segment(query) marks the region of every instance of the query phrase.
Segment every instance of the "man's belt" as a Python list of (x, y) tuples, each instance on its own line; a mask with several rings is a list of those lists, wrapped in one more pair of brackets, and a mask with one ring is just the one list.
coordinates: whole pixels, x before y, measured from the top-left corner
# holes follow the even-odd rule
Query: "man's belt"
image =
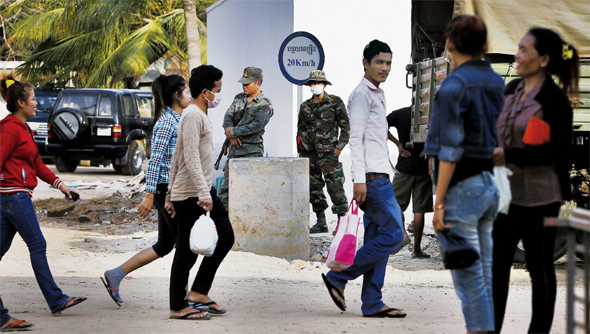
[(366, 174), (366, 179), (369, 180), (374, 180), (382, 178), (386, 178), (389, 179), (389, 174), (385, 173), (370, 173)]

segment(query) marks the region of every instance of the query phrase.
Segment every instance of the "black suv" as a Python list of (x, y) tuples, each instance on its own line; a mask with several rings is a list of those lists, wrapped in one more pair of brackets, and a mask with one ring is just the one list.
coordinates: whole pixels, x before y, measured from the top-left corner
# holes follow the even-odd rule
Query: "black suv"
[(49, 133), (47, 149), (54, 157), (57, 170), (61, 172), (74, 172), (80, 160), (90, 160), (94, 164), (105, 164), (112, 163), (114, 169), (125, 174), (134, 175), (140, 173), (143, 163), (151, 154), (151, 141), (153, 122), (154, 105), (151, 91), (116, 89), (72, 89), (62, 91), (58, 96), (54, 109), (49, 119)]
[(37, 104), (38, 102), (36, 116), (28, 120), (27, 123), (30, 126), (34, 133), (34, 139), (39, 151), (39, 153), (44, 163), (53, 163), (52, 156), (46, 150), (46, 142), (48, 127), (48, 121), (50, 113), (52, 110), (60, 90), (55, 90), (48, 88), (35, 88), (35, 93)]

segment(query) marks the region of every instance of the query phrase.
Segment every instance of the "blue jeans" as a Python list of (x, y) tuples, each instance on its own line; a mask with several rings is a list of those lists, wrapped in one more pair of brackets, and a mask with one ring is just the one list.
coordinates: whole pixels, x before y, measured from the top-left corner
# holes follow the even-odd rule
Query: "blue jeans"
[(0, 298), (0, 327), (4, 326), (10, 319), (12, 317), (8, 314), (8, 310), (4, 308), (3, 303), (1, 297)]
[(361, 310), (364, 315), (371, 315), (380, 311), (385, 305), (382, 301), (382, 289), (384, 282), (386, 267), (389, 256), (402, 242), (404, 235), (402, 226), (401, 211), (393, 192), (390, 180), (386, 178), (367, 180), (366, 184), (367, 190), (366, 200), (362, 207), (364, 212), (363, 221), (365, 230), (364, 237), (364, 246), (358, 250), (352, 266), (340, 272), (329, 271), (327, 277), (330, 282), (339, 288), (344, 289), (348, 281), (363, 275), (363, 281), (361, 298), (362, 302)]
[(461, 301), (466, 327), (469, 332), (494, 331), (494, 311), (492, 289), (492, 229), (499, 201), (499, 192), (493, 180), (492, 173), (484, 172), (461, 181), (449, 189), (444, 199), (445, 210), (444, 215), (444, 223), (452, 225), (452, 233), (463, 237), (478, 251), (480, 258), (469, 267), (464, 269), (451, 270), (452, 277), (456, 293)]
[(10, 246), (17, 231), (27, 245), (30, 254), (31, 262), (37, 282), (52, 312), (58, 309), (65, 303), (68, 298), (55, 283), (48, 264), (46, 254), (46, 242), (41, 231), (30, 196), (26, 193), (15, 193), (11, 194), (0, 194), (0, 261), (10, 248)]

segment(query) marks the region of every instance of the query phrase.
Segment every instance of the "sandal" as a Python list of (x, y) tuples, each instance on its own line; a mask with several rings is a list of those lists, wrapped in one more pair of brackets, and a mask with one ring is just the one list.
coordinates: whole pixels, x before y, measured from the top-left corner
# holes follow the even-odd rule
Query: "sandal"
[(26, 331), (31, 329), (34, 325), (33, 323), (27, 324), (22, 324), (27, 321), (20, 319), (22, 320), (17, 320), (16, 322), (9, 326), (4, 328), (0, 328), (0, 332), (23, 331)]
[(220, 306), (214, 301), (210, 301), (212, 302), (202, 303), (192, 303), (195, 305), (190, 307), (192, 307), (202, 311), (206, 311), (211, 314), (215, 315), (219, 315), (224, 314), (228, 311), (224, 308), (221, 308), (221, 310), (216, 309), (211, 307), (211, 305), (215, 305)]
[(402, 318), (407, 316), (407, 314), (406, 313), (400, 314), (389, 314), (389, 312), (394, 311), (402, 311), (402, 309), (394, 308), (389, 308), (371, 315), (363, 315), (363, 317), (378, 318)]
[(171, 315), (169, 317), (170, 319), (183, 320), (208, 320), (212, 319), (210, 314), (206, 314), (206, 315), (201, 317), (191, 318), (190, 316), (197, 314), (203, 313), (207, 313), (205, 312), (200, 310), (196, 310), (196, 311), (187, 313), (179, 316), (175, 316)]
[[(69, 297), (62, 305), (61, 307), (51, 313), (55, 315), (59, 314), (66, 309), (70, 308), (79, 304), (87, 300), (87, 298), (85, 297)], [(73, 302), (70, 304), (68, 303)]]

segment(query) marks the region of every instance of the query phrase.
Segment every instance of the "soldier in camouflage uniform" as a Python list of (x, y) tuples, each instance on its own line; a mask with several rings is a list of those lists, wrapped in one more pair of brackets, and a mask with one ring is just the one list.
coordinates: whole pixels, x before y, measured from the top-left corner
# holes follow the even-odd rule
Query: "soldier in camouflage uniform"
[(313, 96), (301, 104), (298, 117), (297, 136), (297, 144), (299, 156), (309, 158), (310, 164), (310, 201), (317, 218), (317, 223), (310, 229), (310, 233), (319, 233), (328, 232), (324, 211), (328, 206), (323, 190), (325, 183), (333, 204), (331, 211), (341, 217), (347, 212), (348, 202), (343, 188), (344, 178), (342, 165), (338, 160), (341, 150), (347, 145), (350, 134), (350, 126), (344, 103), (338, 96), (327, 94), (324, 90), (325, 86), (331, 84), (326, 78), (323, 71), (311, 71), (309, 79), (303, 84), (310, 86)]
[[(223, 126), (226, 136), (231, 142), (229, 149), (228, 158), (224, 168), (224, 176), (222, 185), (220, 189), (219, 197), (229, 212), (228, 202), (229, 168), (229, 160), (235, 158), (258, 157), (262, 157), (264, 153), (263, 136), (265, 127), (274, 113), (271, 101), (263, 95), (260, 89), (263, 78), (261, 69), (253, 67), (245, 68), (243, 76), (237, 81), (242, 83), (244, 92), (236, 95), (232, 103), (226, 112), (224, 119)], [(234, 127), (234, 122), (238, 116), (240, 119), (239, 123)]]

